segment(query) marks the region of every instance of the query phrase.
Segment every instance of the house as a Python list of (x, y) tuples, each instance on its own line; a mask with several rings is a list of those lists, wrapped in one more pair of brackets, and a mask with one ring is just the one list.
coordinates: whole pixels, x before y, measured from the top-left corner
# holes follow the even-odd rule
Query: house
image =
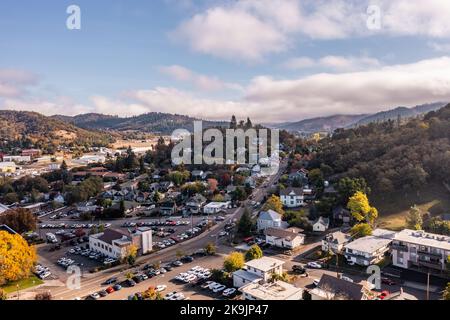
[(53, 201), (57, 202), (58, 203), (63, 204), (65, 203), (65, 199), (63, 195), (60, 193), (58, 193), (58, 194), (54, 196)]
[(177, 206), (174, 200), (168, 200), (159, 204), (159, 211), (161, 214), (162, 215), (171, 215), (175, 214), (177, 210)]
[(283, 205), (284, 206), (288, 208), (292, 208), (299, 207), (304, 205), (304, 199), (303, 190), (300, 188), (294, 188), (290, 187), (279, 191), (281, 192), (280, 193), (280, 198)]
[(207, 200), (204, 196), (200, 194), (196, 194), (187, 200), (186, 205), (186, 209), (191, 213), (196, 214), (201, 212), (201, 209), (206, 202)]
[(409, 269), (424, 272), (440, 272), (446, 269), (446, 264), (447, 260), (450, 255), (450, 237), (446, 236), (419, 231), (406, 229), (397, 233), (391, 245), (392, 253), (392, 262), (394, 266), (405, 269)]
[(369, 286), (365, 282), (361, 283), (355, 283), (342, 279), (337, 278), (328, 274), (323, 274), (316, 288), (310, 290), (311, 298), (313, 300), (369, 300), (371, 295)]
[(225, 211), (231, 207), (231, 203), (229, 202), (211, 202), (209, 203), (203, 207), (203, 212), (206, 214), (214, 214)]
[(274, 228), (270, 227), (265, 229), (266, 243), (274, 246), (279, 248), (292, 250), (297, 248), (303, 244), (305, 239), (305, 235), (300, 233), (303, 230), (296, 228), (287, 228), (289, 229)]
[(290, 183), (297, 182), (301, 185), (309, 184), (308, 183), (308, 179), (306, 173), (300, 170), (296, 171), (294, 171), (289, 174), (288, 176), (288, 180)]
[(259, 214), (257, 221), (257, 227), (258, 231), (263, 231), (267, 229), (268, 228), (284, 228), (288, 224), (282, 221), (282, 216), (278, 213), (272, 210), (267, 210), (269, 211), (261, 211)]
[(351, 236), (340, 231), (336, 231), (338, 232), (331, 233), (327, 235), (326, 236), (322, 241), (322, 251), (327, 252), (331, 251), (335, 254), (339, 254), (343, 252), (344, 246), (352, 240)]
[(240, 288), (249, 283), (266, 283), (272, 278), (273, 274), (282, 275), (283, 270), (282, 268), (284, 261), (269, 257), (261, 257), (263, 258), (253, 260), (246, 262), (244, 268), (240, 270), (233, 272), (233, 284), (235, 288)]
[(238, 289), (243, 293), (243, 299), (246, 300), (303, 300), (303, 290), (283, 281), (275, 281), (277, 282), (261, 284), (257, 283), (250, 283)]
[(16, 164), (13, 162), (0, 162), (0, 173), (15, 173), (16, 171)]
[(28, 156), (32, 158), (35, 158), (40, 156), (41, 154), (41, 150), (37, 149), (25, 149), (21, 151), (21, 156), (27, 157)]
[(201, 170), (194, 170), (191, 172), (191, 176), (193, 180), (203, 179), (204, 172)]
[(351, 265), (355, 264), (363, 266), (367, 266), (375, 264), (383, 260), (385, 256), (389, 251), (389, 247), (392, 241), (392, 234), (393, 232), (381, 229), (376, 229), (378, 230), (374, 230), (373, 235), (360, 238), (348, 243), (344, 247), (344, 254), (347, 261)]
[(98, 206), (93, 203), (94, 202), (88, 201), (86, 202), (82, 202), (77, 204), (76, 207), (77, 211), (84, 213), (91, 212), (93, 212), (97, 210)]
[(320, 217), (319, 217), (317, 221), (313, 223), (313, 231), (316, 232), (325, 232), (327, 229), (328, 231), (330, 221), (328, 218)]
[(350, 224), (350, 223), (352, 220), (352, 216), (349, 210), (346, 209), (341, 206), (339, 206), (334, 208), (333, 208), (332, 212), (333, 220), (342, 222), (344, 224)]
[(145, 254), (152, 251), (152, 230), (149, 228), (139, 228), (132, 232), (124, 232), (120, 230), (112, 229), (107, 229), (103, 232), (89, 236), (89, 245), (90, 249), (103, 254), (106, 256), (120, 260), (126, 257), (128, 248), (132, 245), (136, 246), (139, 254)]
[(124, 207), (126, 216), (127, 215), (131, 214), (137, 210), (138, 210), (141, 208), (141, 204), (135, 201), (124, 201)]

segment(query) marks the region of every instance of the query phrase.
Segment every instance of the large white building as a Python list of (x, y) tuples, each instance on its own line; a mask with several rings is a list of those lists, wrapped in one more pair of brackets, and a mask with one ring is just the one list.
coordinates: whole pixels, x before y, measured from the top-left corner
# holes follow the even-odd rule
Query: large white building
[(103, 232), (89, 236), (89, 243), (90, 249), (103, 254), (106, 256), (117, 259), (122, 259), (126, 256), (128, 247), (132, 245), (136, 246), (140, 255), (148, 253), (152, 251), (152, 230), (149, 228), (138, 228), (131, 233), (113, 229), (107, 229)]
[(237, 271), (233, 273), (233, 284), (235, 288), (240, 288), (249, 283), (264, 283), (268, 282), (271, 278), (273, 274), (282, 275), (283, 270), (282, 268), (284, 261), (268, 257), (262, 257), (262, 258), (249, 261), (245, 263), (244, 269)]
[(280, 191), (280, 199), (284, 207), (291, 208), (299, 207), (304, 205), (304, 198), (303, 189), (301, 188), (293, 188), (289, 187)]
[(288, 283), (281, 281), (275, 281), (277, 282), (261, 284), (257, 283), (250, 283), (240, 288), (240, 290), (243, 294), (244, 300), (303, 300), (303, 288), (298, 288)]
[(409, 269), (439, 271), (445, 270), (447, 260), (450, 254), (450, 237), (429, 233), (422, 231), (417, 231), (406, 229), (398, 233), (397, 233), (391, 245), (393, 265), (402, 268)]
[(206, 204), (203, 208), (203, 212), (206, 214), (215, 214), (223, 211), (230, 208), (231, 205), (230, 202), (213, 202)]
[(382, 261), (388, 251), (389, 251), (392, 240), (395, 236), (395, 232), (382, 229), (376, 229), (371, 236), (363, 237), (350, 242), (344, 246), (344, 254), (349, 264), (355, 264), (363, 266), (368, 266)]

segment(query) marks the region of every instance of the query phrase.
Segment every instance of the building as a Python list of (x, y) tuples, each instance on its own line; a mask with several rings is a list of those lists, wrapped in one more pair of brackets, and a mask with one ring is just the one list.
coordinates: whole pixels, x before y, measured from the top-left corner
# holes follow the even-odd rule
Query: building
[(317, 221), (313, 223), (312, 227), (314, 232), (325, 232), (327, 229), (328, 231), (330, 221), (328, 218), (320, 217), (319, 217)]
[(445, 270), (447, 260), (450, 255), (450, 237), (429, 233), (422, 231), (417, 231), (406, 229), (396, 234), (395, 238), (391, 243), (393, 265), (405, 269), (413, 269), (419, 271), (437, 271), (437, 272)]
[(168, 200), (167, 201), (163, 201), (163, 202), (159, 204), (159, 211), (161, 214), (162, 215), (172, 215), (176, 213), (177, 211), (177, 206), (175, 202), (176, 201)]
[(5, 205), (0, 203), (0, 214), (1, 214), (9, 210), (10, 209), (9, 207)]
[(34, 158), (39, 157), (41, 154), (41, 150), (37, 149), (24, 149), (23, 151), (22, 149), (21, 155), (25, 157), (26, 156), (30, 156), (28, 157)]
[(16, 171), (16, 164), (13, 162), (0, 162), (0, 173), (15, 173)]
[(204, 204), (205, 204), (207, 199), (202, 195), (201, 194), (197, 194), (187, 200), (186, 205), (186, 209), (191, 213), (196, 214), (201, 212), (201, 209)]
[(250, 283), (244, 286), (239, 289), (243, 294), (243, 299), (246, 300), (302, 300), (303, 296), (303, 289), (294, 286), (288, 283), (281, 281), (275, 281), (277, 282), (261, 284), (257, 283)]
[(303, 244), (305, 239), (305, 235), (300, 233), (303, 230), (296, 228), (287, 228), (289, 229), (273, 228), (270, 227), (265, 230), (266, 242), (267, 243), (274, 246), (279, 248), (292, 250), (297, 248)]
[(0, 231), (3, 231), (8, 233), (12, 235), (14, 235), (18, 234), (18, 233), (8, 226), (4, 224), (2, 225), (0, 225)]
[(322, 251), (326, 252), (330, 251), (336, 254), (342, 253), (343, 250), (345, 245), (349, 243), (352, 239), (352, 237), (351, 236), (340, 231), (336, 231), (338, 232), (331, 233), (326, 236), (322, 241)]
[(366, 300), (370, 299), (371, 295), (371, 291), (369, 287), (366, 282), (360, 283), (355, 283), (345, 280), (337, 278), (333, 276), (327, 274), (323, 274), (317, 287), (309, 291), (312, 300)]
[(303, 189), (299, 188), (293, 188), (289, 187), (280, 191), (280, 199), (284, 207), (291, 208), (299, 207), (304, 205), (304, 200)]
[(27, 162), (31, 162), (31, 157), (29, 156), (16, 156), (6, 155), (3, 157), (3, 161), (6, 162), (13, 162), (18, 163)]
[(103, 232), (89, 236), (89, 245), (90, 249), (103, 254), (103, 255), (120, 260), (126, 257), (128, 248), (129, 246), (134, 245), (138, 248), (138, 254), (145, 254), (152, 251), (152, 230), (149, 228), (138, 228), (131, 233), (127, 232), (122, 232), (121, 230), (111, 229), (107, 229)]
[(268, 257), (262, 257), (262, 258), (249, 261), (245, 263), (244, 269), (237, 271), (233, 273), (233, 284), (235, 288), (240, 288), (249, 283), (266, 283), (271, 279), (273, 274), (282, 275), (283, 270), (282, 268), (284, 261)]
[(261, 211), (259, 214), (257, 221), (257, 227), (258, 231), (263, 231), (268, 228), (283, 228), (287, 225), (286, 223), (282, 221), (282, 216), (278, 213), (272, 210), (267, 210), (269, 211)]
[(389, 247), (391, 243), (394, 232), (381, 229), (376, 229), (371, 236), (363, 237), (350, 242), (344, 246), (344, 254), (347, 261), (351, 265), (355, 264), (363, 266), (367, 266), (375, 264), (383, 260), (386, 255), (389, 251)]
[(212, 202), (210, 203), (209, 203), (203, 207), (203, 212), (206, 214), (215, 214), (223, 211), (230, 208), (230, 202)]

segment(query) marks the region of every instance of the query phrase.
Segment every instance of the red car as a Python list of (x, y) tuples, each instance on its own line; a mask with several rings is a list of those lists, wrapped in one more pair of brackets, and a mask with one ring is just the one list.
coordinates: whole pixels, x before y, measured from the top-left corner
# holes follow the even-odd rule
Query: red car
[(383, 300), (384, 299), (390, 295), (390, 292), (385, 290), (386, 291), (382, 291), (378, 297)]
[(108, 287), (106, 290), (107, 293), (110, 294), (116, 291), (114, 289), (113, 287)]

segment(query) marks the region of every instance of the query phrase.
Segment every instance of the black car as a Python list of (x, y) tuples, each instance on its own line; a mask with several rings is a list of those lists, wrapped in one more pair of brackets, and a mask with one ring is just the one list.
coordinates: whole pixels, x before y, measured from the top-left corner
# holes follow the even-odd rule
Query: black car
[(102, 284), (105, 285), (109, 285), (113, 284), (117, 282), (117, 278), (113, 277), (113, 278), (108, 279)]
[(300, 265), (295, 265), (292, 267), (292, 271), (298, 274), (302, 274), (306, 273), (306, 269)]
[(193, 262), (194, 260), (195, 259), (191, 256), (186, 256), (182, 258), (181, 261), (185, 263)]
[(127, 279), (123, 284), (125, 285), (123, 286), (130, 287), (134, 287), (136, 284), (136, 282), (131, 279)]
[(152, 267), (153, 266), (149, 264), (145, 264), (147, 265), (143, 265), (145, 266), (141, 269), (145, 271), (151, 269)]
[(166, 269), (168, 271), (172, 271), (173, 269), (174, 268), (170, 265), (166, 265), (165, 267), (164, 265), (164, 269)]
[(109, 294), (105, 291), (107, 290), (102, 290), (97, 293), (102, 297), (105, 297)]
[(143, 281), (144, 280), (142, 276), (138, 275), (140, 276), (137, 276), (133, 277), (133, 280), (137, 283), (139, 283)]

